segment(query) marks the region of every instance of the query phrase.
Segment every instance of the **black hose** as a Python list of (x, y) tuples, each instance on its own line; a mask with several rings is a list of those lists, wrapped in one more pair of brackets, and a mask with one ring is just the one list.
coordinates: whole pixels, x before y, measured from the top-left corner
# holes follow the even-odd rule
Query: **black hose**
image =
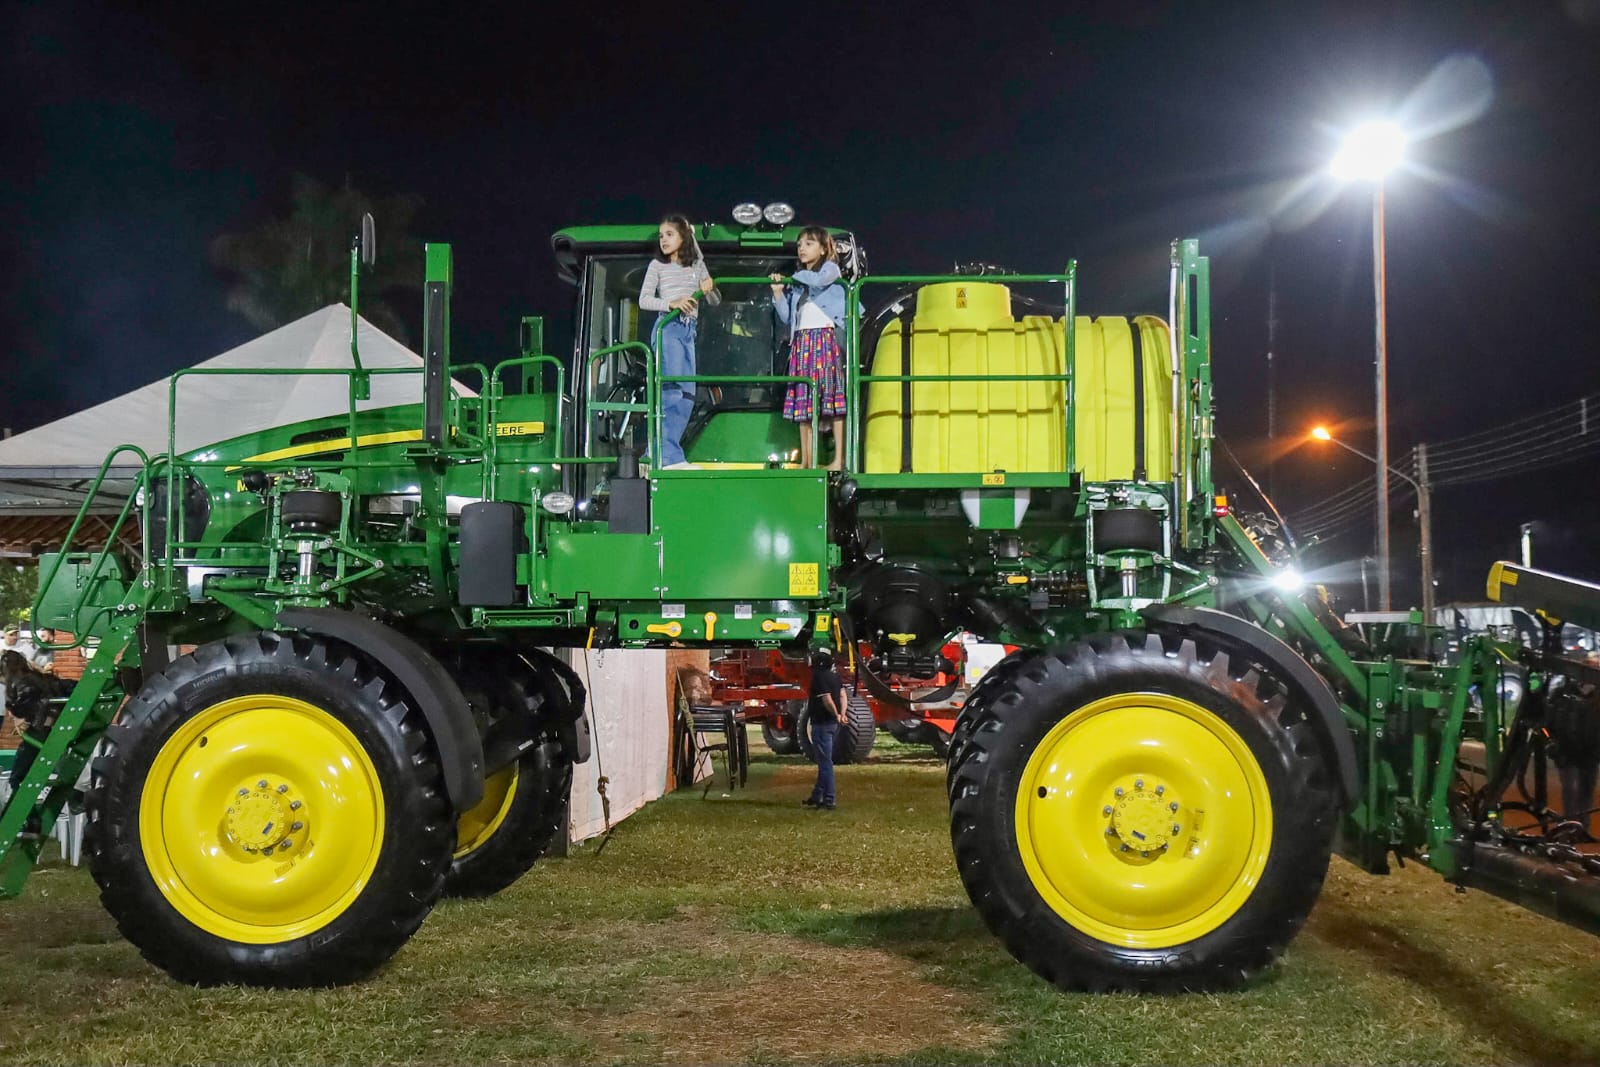
[(1280, 530), (1292, 553), (1299, 555), (1299, 549), (1288, 523), (1258, 483), (1239, 460), (1219, 434), (1214, 440), (1234, 468), (1254, 490), (1257, 497), (1278, 523)]

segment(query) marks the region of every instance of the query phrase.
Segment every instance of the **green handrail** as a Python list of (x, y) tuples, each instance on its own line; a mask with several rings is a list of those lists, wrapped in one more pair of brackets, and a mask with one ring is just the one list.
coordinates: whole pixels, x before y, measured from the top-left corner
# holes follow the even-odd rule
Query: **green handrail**
[[(496, 488), (499, 459), (496, 429), (499, 419), (499, 404), (503, 394), (502, 372), (513, 367), (524, 367), (547, 363), (555, 366), (557, 375), (556, 428), (559, 435), (566, 398), (566, 369), (561, 361), (550, 355), (541, 354), (532, 356), (519, 357), (499, 363), (485, 380), (487, 388), (485, 431), (485, 450), (488, 458), (484, 465), (484, 495), (486, 499), (492, 499)], [(539, 378), (542, 393), (542, 374)]]
[[(588, 458), (591, 454), (591, 430), (594, 411), (607, 409), (599, 407), (594, 399), (595, 386), (593, 374), (600, 359), (627, 350), (636, 349), (642, 353), (647, 379), (647, 405), (651, 403), (652, 385), (656, 373), (652, 348), (639, 341), (624, 341), (598, 349), (587, 357), (584, 374), (586, 397), (582, 438), (578, 443), (583, 456)], [(652, 407), (646, 409), (647, 431), (653, 431), (653, 412), (659, 412), (659, 396), (656, 395)], [(659, 340), (659, 323), (656, 336)]]
[[(142, 462), (133, 489), (126, 498), (116, 521), (107, 533), (106, 543), (90, 572), (91, 577), (98, 576), (116, 542), (116, 538), (142, 489), (147, 485), (151, 459), (138, 445), (121, 444), (108, 454), (92, 482), (45, 580), (41, 581), (29, 613), (36, 623), (41, 613), (45, 593), (53, 584), (77, 534), (109, 471), (113, 460), (124, 452), (133, 452)], [(50, 651), (66, 650), (81, 647), (89, 637), (88, 629), (78, 627), (78, 617), (86, 602), (91, 586), (86, 582), (70, 612), (74, 622), (76, 639), (71, 643), (49, 643), (38, 646)], [(148, 508), (141, 508), (141, 542), (148, 558), (149, 545)]]

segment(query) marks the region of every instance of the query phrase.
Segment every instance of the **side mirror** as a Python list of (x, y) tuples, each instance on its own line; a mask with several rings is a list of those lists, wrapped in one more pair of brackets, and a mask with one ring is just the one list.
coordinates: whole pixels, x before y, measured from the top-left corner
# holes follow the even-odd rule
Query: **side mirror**
[(373, 217), (370, 213), (364, 213), (361, 222), (361, 230), (360, 239), (362, 264), (369, 267), (373, 265), (376, 257), (375, 234), (375, 225)]

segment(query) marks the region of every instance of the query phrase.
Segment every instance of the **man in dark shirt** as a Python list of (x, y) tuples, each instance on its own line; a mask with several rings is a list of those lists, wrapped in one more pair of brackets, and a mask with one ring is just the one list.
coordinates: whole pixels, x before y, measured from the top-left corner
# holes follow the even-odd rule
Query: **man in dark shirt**
[(803, 803), (807, 806), (832, 810), (836, 804), (833, 752), (836, 735), (846, 713), (847, 703), (842, 680), (834, 667), (833, 655), (828, 649), (819, 649), (813, 653), (808, 715), (811, 740), (816, 753), (817, 779), (811, 794)]

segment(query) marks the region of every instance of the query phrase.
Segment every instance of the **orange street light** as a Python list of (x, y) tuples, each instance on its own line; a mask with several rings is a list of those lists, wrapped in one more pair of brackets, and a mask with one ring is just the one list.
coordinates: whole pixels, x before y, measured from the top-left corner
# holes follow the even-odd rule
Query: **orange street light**
[[(1335, 444), (1365, 460), (1379, 465), (1379, 469), (1395, 475), (1413, 486), (1418, 494), (1419, 549), (1422, 593), (1422, 608), (1425, 622), (1433, 624), (1434, 596), (1432, 564), (1431, 515), (1431, 487), (1427, 476), (1426, 445), (1416, 445), (1417, 465), (1421, 480), (1381, 462), (1375, 457), (1335, 437), (1324, 426), (1317, 426), (1308, 433), (1312, 439)], [(1383, 591), (1383, 607), (1388, 608), (1387, 576), (1388, 562), (1386, 529), (1381, 538), (1380, 586)], [(1380, 477), (1378, 486), (1380, 523), (1387, 522), (1387, 482)]]

